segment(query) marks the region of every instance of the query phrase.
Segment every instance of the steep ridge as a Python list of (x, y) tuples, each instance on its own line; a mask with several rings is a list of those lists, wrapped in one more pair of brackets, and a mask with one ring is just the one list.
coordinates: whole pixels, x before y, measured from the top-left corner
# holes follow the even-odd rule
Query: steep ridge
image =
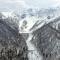
[[(59, 37), (60, 37), (60, 31), (58, 27), (60, 27), (60, 25), (58, 25), (60, 21), (59, 19), (56, 18), (55, 21), (51, 22), (43, 26), (35, 31), (33, 33), (34, 36), (33, 39), (31, 40), (32, 44), (34, 44), (38, 50), (38, 51), (41, 51), (41, 53), (43, 55), (44, 60), (59, 60), (59, 57), (60, 57), (59, 49), (60, 49), (59, 45), (60, 46), (59, 42), (60, 43), (60, 38)], [(56, 22), (55, 22), (56, 21)]]

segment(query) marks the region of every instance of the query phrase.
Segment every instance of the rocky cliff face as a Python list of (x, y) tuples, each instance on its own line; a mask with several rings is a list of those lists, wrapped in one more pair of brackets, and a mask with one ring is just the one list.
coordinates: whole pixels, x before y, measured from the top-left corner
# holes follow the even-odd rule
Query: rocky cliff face
[(37, 49), (43, 57), (44, 60), (59, 60), (60, 58), (60, 50), (59, 52), (60, 48), (59, 46), (60, 46), (59, 42), (60, 44), (60, 37), (59, 39), (60, 35), (60, 29), (59, 31), (60, 23), (59, 25), (60, 20), (56, 19), (58, 20), (56, 20), (53, 22), (51, 22), (45, 25), (33, 32), (33, 36), (34, 34), (32, 41), (31, 39), (32, 44), (34, 44), (35, 45)]
[[(7, 55), (5, 53), (7, 51), (7, 52), (11, 50), (11, 51), (14, 51), (13, 48), (16, 48), (17, 51), (15, 59), (18, 59), (19, 60), (20, 58), (19, 52), (22, 51), (24, 54), (27, 51), (27, 45), (26, 45), (25, 39), (23, 37), (21, 34), (20, 35), (18, 30), (18, 25), (17, 26), (15, 22), (11, 21), (8, 19), (3, 20), (3, 19), (0, 19), (0, 52), (2, 51), (2, 49), (5, 50), (4, 52), (1, 52), (4, 53), (5, 55), (2, 55), (3, 56)], [(6, 60), (9, 60), (9, 59), (7, 59), (8, 58), (8, 56), (5, 57), (6, 58)], [(0, 56), (0, 60), (2, 60), (1, 56)], [(14, 23), (13, 25), (11, 23)], [(27, 55), (25, 54), (27, 58)], [(24, 55), (22, 54), (21, 56)], [(5, 49), (3, 49), (4, 47)], [(8, 49), (6, 50), (6, 49)], [(17, 58), (17, 57), (19, 57)], [(14, 59), (14, 58), (12, 60)], [(15, 24), (15, 25), (14, 25)], [(16, 25), (16, 26), (15, 25)], [(10, 50), (9, 50), (10, 49)], [(12, 50), (11, 49), (12, 49)], [(25, 50), (26, 50), (26, 51)], [(16, 51), (15, 51), (16, 52)], [(1, 54), (1, 53), (0, 53)], [(11, 54), (11, 53), (10, 53)], [(19, 55), (19, 56), (18, 55)], [(24, 56), (23, 57), (24, 57)], [(4, 59), (3, 59), (4, 60)]]

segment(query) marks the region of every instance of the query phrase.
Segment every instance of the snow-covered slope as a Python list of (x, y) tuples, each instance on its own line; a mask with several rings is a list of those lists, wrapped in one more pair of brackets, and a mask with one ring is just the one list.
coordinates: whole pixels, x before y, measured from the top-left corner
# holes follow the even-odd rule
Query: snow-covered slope
[(24, 32), (25, 33), (30, 32), (30, 30), (33, 26), (34, 24), (40, 20), (40, 18), (34, 17), (26, 17), (26, 18), (20, 21), (19, 23), (19, 27), (20, 33)]
[(0, 12), (0, 19), (3, 21), (13, 29), (16, 30), (18, 30), (19, 20), (20, 20), (18, 14), (17, 14), (13, 12)]
[(18, 14), (15, 13), (11, 11), (7, 11), (9, 12), (0, 12), (0, 16), (2, 16), (0, 18), (4, 19), (8, 18), (12, 18), (13, 20), (13, 18), (18, 19), (19, 19), (19, 18)]
[[(38, 12), (38, 15), (30, 16), (28, 15), (28, 16), (26, 16), (25, 18), (20, 20), (20, 22), (19, 22), (19, 31), (20, 33), (29, 33), (43, 26), (43, 25), (50, 23), (50, 22), (54, 21), (57, 18), (60, 17), (60, 12), (59, 11), (60, 11), (60, 9), (58, 8), (57, 9), (46, 9), (39, 12), (39, 11), (37, 11)], [(30, 11), (30, 12), (32, 12)], [(37, 13), (36, 13), (37, 14)], [(40, 14), (39, 13), (40, 13)], [(40, 15), (40, 16), (39, 16)]]

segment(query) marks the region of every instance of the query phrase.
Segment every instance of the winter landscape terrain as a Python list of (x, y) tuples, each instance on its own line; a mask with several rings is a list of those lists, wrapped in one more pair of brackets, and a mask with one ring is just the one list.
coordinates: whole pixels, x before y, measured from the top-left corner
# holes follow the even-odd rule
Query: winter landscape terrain
[(24, 9), (22, 13), (10, 12), (12, 11), (6, 12), (0, 12), (0, 60), (60, 60), (60, 8), (58, 7), (54, 7), (56, 8), (41, 9), (34, 9), (30, 8), (25, 10)]

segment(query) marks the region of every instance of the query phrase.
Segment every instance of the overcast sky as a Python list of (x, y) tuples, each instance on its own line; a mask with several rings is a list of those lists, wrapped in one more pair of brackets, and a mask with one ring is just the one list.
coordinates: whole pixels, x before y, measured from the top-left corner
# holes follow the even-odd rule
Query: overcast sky
[(35, 8), (44, 8), (51, 7), (55, 6), (53, 7), (60, 5), (60, 0), (0, 0), (0, 11), (15, 10), (17, 10), (23, 8), (32, 8), (30, 7)]

